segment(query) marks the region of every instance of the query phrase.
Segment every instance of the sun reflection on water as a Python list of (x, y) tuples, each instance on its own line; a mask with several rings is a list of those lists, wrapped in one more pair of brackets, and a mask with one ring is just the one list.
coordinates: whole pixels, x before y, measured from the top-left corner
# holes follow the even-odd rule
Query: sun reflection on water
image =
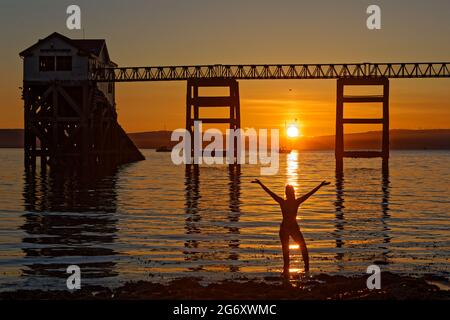
[(295, 188), (299, 187), (298, 186), (299, 174), (299, 155), (298, 151), (293, 151), (287, 155), (286, 160), (286, 177), (287, 181), (286, 183), (291, 185)]

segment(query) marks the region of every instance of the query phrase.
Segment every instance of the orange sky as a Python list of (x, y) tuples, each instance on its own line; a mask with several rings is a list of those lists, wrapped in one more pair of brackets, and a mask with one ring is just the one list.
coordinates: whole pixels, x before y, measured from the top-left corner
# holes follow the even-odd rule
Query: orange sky
[[(369, 31), (365, 25), (365, 10), (371, 1), (333, 1), (329, 0), (307, 1), (209, 1), (197, 0), (189, 3), (182, 1), (101, 1), (77, 1), (82, 10), (82, 22), (86, 38), (106, 38), (111, 58), (121, 66), (270, 63), (318, 63), (450, 61), (450, 42), (443, 39), (449, 39), (450, 27), (447, 14), (450, 10), (450, 1), (377, 1), (382, 9), (382, 31)], [(284, 127), (284, 123), (298, 119), (304, 135), (311, 136), (334, 134), (335, 100), (336, 81), (330, 80), (306, 80), (244, 81), (240, 82), (242, 127), (271, 128)], [(23, 126), (23, 104), (20, 99), (21, 73), (22, 65), (17, 53), (54, 31), (76, 38), (83, 38), (83, 31), (68, 31), (65, 27), (65, 10), (70, 1), (53, 1), (44, 0), (25, 4), (10, 0), (4, 0), (1, 5), (0, 35), (1, 39), (0, 80), (0, 128), (17, 128)], [(179, 128), (184, 126), (186, 85), (183, 81), (162, 83), (136, 83), (118, 84), (116, 98), (120, 124), (129, 132)], [(436, 128), (450, 128), (450, 79), (433, 80), (391, 80), (391, 128), (419, 129)], [(346, 115), (371, 117), (377, 114), (375, 108), (365, 106), (358, 108), (353, 107)], [(354, 125), (346, 127), (346, 132), (377, 130), (377, 126)]]
[[(303, 134), (309, 136), (334, 134), (336, 81), (331, 80), (279, 80), (275, 81), (240, 81), (242, 127), (269, 128), (278, 127), (283, 128), (286, 120), (288, 124), (297, 118)], [(172, 129), (184, 126), (186, 83), (130, 83), (117, 85), (117, 97), (119, 120), (129, 132), (164, 129)], [(391, 128), (417, 129), (450, 128), (450, 94), (446, 88), (450, 88), (450, 80), (391, 80)], [(381, 104), (371, 105), (346, 105), (345, 117), (374, 117), (381, 116)], [(376, 125), (347, 125), (346, 133), (382, 129)], [(208, 111), (207, 116), (226, 116), (226, 109)], [(168, 105), (172, 106), (169, 113), (166, 112)]]

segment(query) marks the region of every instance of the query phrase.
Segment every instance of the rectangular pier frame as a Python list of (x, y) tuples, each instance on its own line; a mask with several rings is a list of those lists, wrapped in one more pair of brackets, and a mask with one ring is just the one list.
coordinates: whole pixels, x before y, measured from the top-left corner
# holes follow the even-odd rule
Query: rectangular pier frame
[[(196, 79), (194, 80), (188, 80), (187, 85), (186, 108), (186, 129), (190, 132), (191, 138), (191, 159), (194, 155), (194, 121), (202, 121), (202, 123), (206, 123), (229, 124), (229, 129), (240, 129), (240, 110), (239, 89), (239, 85), (237, 81), (232, 79)], [(229, 117), (225, 118), (208, 118), (200, 117), (200, 108), (216, 108), (218, 107), (229, 107)], [(199, 96), (199, 87), (220, 87), (229, 89), (229, 95), (223, 96)], [(237, 150), (238, 142), (236, 136), (233, 140), (234, 150), (234, 162), (237, 162)]]
[[(364, 78), (360, 79), (352, 78), (343, 78), (337, 80), (337, 93), (336, 116), (335, 156), (336, 160), (336, 171), (343, 171), (343, 160), (345, 157), (358, 158), (370, 158), (381, 157), (383, 162), (383, 168), (386, 169), (388, 165), (389, 155), (389, 78)], [(345, 151), (344, 146), (344, 124), (378, 124), (382, 125), (382, 147), (381, 151)], [(354, 119), (344, 118), (344, 105), (347, 103), (379, 103), (382, 107), (382, 118), (372, 119)], [(369, 95), (347, 96), (344, 94), (346, 86), (383, 86), (383, 95)]]

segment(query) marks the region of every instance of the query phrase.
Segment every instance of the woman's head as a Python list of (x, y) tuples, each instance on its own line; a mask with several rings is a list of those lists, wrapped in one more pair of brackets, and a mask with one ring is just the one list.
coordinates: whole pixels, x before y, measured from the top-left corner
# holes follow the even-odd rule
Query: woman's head
[(289, 185), (286, 185), (285, 189), (286, 199), (295, 199), (295, 191), (293, 186), (288, 184)]

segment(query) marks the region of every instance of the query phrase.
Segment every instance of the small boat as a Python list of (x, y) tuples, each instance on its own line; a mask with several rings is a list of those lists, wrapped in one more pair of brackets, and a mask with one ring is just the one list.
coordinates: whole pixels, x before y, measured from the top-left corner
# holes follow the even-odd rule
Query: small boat
[(281, 147), (278, 152), (280, 154), (290, 154), (292, 150), (290, 149), (285, 148)]
[(165, 146), (162, 146), (158, 148), (157, 147), (156, 152), (170, 152), (173, 150), (169, 147)]

